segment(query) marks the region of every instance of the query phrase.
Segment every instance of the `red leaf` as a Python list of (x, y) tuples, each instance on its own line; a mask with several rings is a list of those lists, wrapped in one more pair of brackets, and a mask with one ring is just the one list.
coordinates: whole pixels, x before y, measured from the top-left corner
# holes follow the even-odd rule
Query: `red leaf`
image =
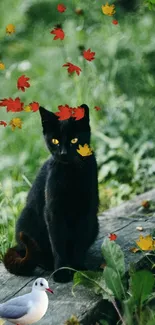
[(23, 111), (23, 107), (24, 103), (20, 101), (20, 98), (19, 97), (14, 100), (12, 98), (6, 99), (1, 100), (0, 105), (1, 106), (6, 106), (7, 108), (7, 112), (10, 111), (14, 112), (18, 112)]
[(31, 106), (31, 110), (34, 112), (36, 112), (39, 108), (39, 103), (37, 102), (33, 102), (29, 104)]
[(72, 115), (72, 108), (70, 107), (66, 104), (65, 106), (61, 105), (58, 106), (58, 108), (60, 112), (56, 112), (55, 115), (59, 117), (59, 120), (64, 120), (69, 119)]
[(93, 108), (97, 111), (101, 110), (101, 108), (97, 106), (96, 106)]
[(95, 57), (95, 52), (91, 52), (91, 51), (90, 47), (89, 49), (84, 51), (83, 54), (84, 58), (89, 61), (91, 61), (95, 59), (94, 55)]
[(30, 78), (26, 77), (24, 76), (26, 75), (23, 75), (19, 77), (17, 81), (17, 87), (20, 91), (20, 89), (24, 92), (25, 91), (25, 87), (29, 88), (30, 87), (30, 83), (29, 85), (28, 80), (30, 80)]
[(66, 9), (67, 8), (63, 5), (65, 4), (58, 4), (57, 9), (60, 13), (63, 13)]
[(1, 126), (2, 124), (5, 128), (7, 125), (7, 123), (6, 122), (1, 120), (0, 123)]
[(81, 69), (81, 68), (71, 63), (67, 62), (67, 63), (62, 66), (64, 67), (68, 67), (67, 71), (68, 69), (68, 73), (71, 73), (76, 72), (78, 76), (82, 70)]
[(55, 35), (54, 40), (60, 39), (63, 40), (65, 36), (65, 35), (64, 31), (60, 28), (54, 28), (50, 33)]
[(117, 235), (113, 233), (110, 233), (109, 237), (108, 237), (111, 241), (115, 241), (117, 239)]
[(141, 202), (141, 206), (143, 206), (145, 208), (149, 208), (150, 206), (150, 201), (146, 200), (144, 200)]
[(72, 118), (73, 117), (76, 119), (74, 120), (79, 120), (83, 118), (85, 113), (85, 112), (84, 108), (80, 107), (75, 108), (71, 109), (73, 110)]
[(119, 24), (117, 23), (119, 22), (115, 19), (111, 22), (115, 25)]

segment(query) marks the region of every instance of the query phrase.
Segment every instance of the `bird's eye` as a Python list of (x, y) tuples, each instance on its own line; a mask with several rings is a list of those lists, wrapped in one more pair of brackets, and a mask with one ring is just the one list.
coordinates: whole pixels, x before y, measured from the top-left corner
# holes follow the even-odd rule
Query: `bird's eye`
[(40, 283), (41, 286), (43, 286), (43, 283)]
[(56, 145), (59, 144), (59, 140), (58, 139), (54, 139), (53, 137), (52, 142), (52, 143)]
[(35, 286), (37, 286), (37, 282), (36, 281)]
[(73, 144), (77, 143), (78, 139), (79, 138), (75, 138), (71, 140), (72, 145)]

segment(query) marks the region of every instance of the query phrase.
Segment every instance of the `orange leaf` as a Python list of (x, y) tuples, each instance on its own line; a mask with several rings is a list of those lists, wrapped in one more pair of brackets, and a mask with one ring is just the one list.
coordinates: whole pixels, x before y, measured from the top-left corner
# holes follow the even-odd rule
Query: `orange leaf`
[(20, 101), (20, 99), (18, 96), (14, 101), (12, 98), (6, 99), (6, 98), (2, 100), (1, 99), (0, 106), (6, 106), (7, 108), (7, 112), (10, 111), (14, 112), (18, 112), (23, 111), (23, 107), (24, 103)]
[(54, 40), (61, 39), (59, 40), (63, 40), (65, 36), (65, 35), (64, 31), (60, 28), (54, 28), (50, 33), (55, 35)]
[(30, 78), (26, 77), (24, 76), (26, 75), (23, 75), (19, 77), (17, 81), (17, 87), (20, 91), (20, 88), (24, 93), (25, 91), (25, 87), (29, 88), (30, 87), (30, 83), (29, 85), (28, 80), (30, 80)]
[(1, 126), (2, 124), (5, 128), (7, 125), (7, 123), (6, 122), (1, 120), (0, 123)]
[(113, 233), (110, 233), (109, 237), (108, 237), (111, 241), (115, 241), (117, 239), (117, 235)]
[(68, 67), (67, 71), (68, 69), (68, 73), (71, 73), (76, 72), (78, 76), (82, 70), (81, 69), (81, 68), (69, 62), (67, 62), (67, 63), (62, 66), (64, 67)]
[(101, 110), (101, 108), (97, 106), (96, 106), (93, 108), (97, 111)]
[(29, 104), (31, 108), (32, 111), (35, 112), (39, 110), (39, 103), (37, 102), (33, 102)]
[(115, 19), (111, 22), (115, 25), (119, 24), (117, 23), (119, 22)]
[(63, 13), (66, 9), (67, 8), (63, 5), (65, 4), (58, 4), (57, 9), (60, 13)]
[(88, 50), (83, 51), (83, 55), (86, 60), (91, 61), (95, 59), (94, 55), (95, 57), (95, 52), (91, 52), (91, 51), (90, 47)]
[(80, 107), (75, 108), (71, 109), (73, 110), (72, 118), (73, 117), (76, 119), (74, 120), (79, 120), (83, 118), (85, 113), (85, 112), (84, 108)]
[(143, 206), (145, 208), (149, 208), (150, 206), (150, 201), (146, 200), (144, 200), (141, 202), (141, 206)]
[(58, 108), (60, 112), (56, 112), (55, 115), (59, 117), (59, 120), (64, 120), (69, 119), (72, 115), (72, 108), (71, 108), (66, 104), (65, 106), (61, 105), (58, 106)]

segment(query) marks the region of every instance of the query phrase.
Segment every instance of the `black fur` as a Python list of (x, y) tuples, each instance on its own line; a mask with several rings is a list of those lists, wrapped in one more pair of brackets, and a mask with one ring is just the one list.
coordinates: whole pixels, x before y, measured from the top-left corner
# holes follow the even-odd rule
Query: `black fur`
[[(73, 118), (63, 121), (59, 121), (57, 116), (53, 113), (46, 110), (41, 106), (40, 109), (44, 137), (48, 148), (53, 155), (46, 161), (40, 170), (27, 197), (27, 202), (16, 224), (16, 238), (18, 246), (12, 249), (18, 253), (18, 263), (17, 258), (12, 256), (10, 265), (10, 255), (12, 252), (8, 250), (4, 258), (4, 264), (9, 271), (15, 274), (30, 274), (37, 265), (41, 265), (44, 268), (55, 270), (63, 266), (70, 266), (77, 269), (84, 269), (85, 252), (95, 240), (98, 233), (98, 224), (97, 215), (99, 202), (98, 195), (97, 166), (94, 152), (91, 156), (82, 157), (76, 150), (80, 145), (90, 144), (89, 108), (84, 103), (82, 106), (85, 110), (85, 117), (77, 121)], [(54, 280), (60, 282), (69, 281), (71, 276), (70, 272), (64, 270), (54, 273)], [(25, 258), (22, 269), (19, 264), (22, 263), (26, 245), (28, 253), (32, 242), (35, 242), (38, 248), (36, 253), (33, 245), (33, 254), (27, 254), (28, 259), (32, 259), (32, 255), (35, 255), (33, 264)], [(30, 239), (29, 243), (22, 241), (21, 232), (27, 235)], [(51, 142), (52, 137), (59, 140), (59, 145), (56, 145)], [(72, 138), (78, 138), (78, 142), (75, 144), (70, 143)], [(28, 264), (30, 267), (28, 271)]]

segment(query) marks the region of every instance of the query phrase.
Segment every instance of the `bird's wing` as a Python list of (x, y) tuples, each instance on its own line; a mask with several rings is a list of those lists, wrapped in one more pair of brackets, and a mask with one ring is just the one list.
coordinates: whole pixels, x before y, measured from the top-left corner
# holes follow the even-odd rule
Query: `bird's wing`
[(2, 304), (0, 304), (0, 316), (1, 318), (5, 318), (10, 319), (8, 318), (16, 319), (21, 317), (28, 313), (29, 307), (29, 303), (28, 303), (31, 299), (31, 295), (29, 294), (25, 294), (25, 295), (13, 298)]
[(0, 304), (0, 308), (2, 305), (9, 305), (7, 304), (12, 305), (23, 306), (24, 304), (28, 304), (28, 301), (31, 300), (31, 294), (29, 293), (27, 294), (26, 294), (22, 296), (15, 297), (10, 299), (4, 303), (2, 304)]
[(23, 306), (19, 306), (11, 304), (9, 306), (8, 302), (6, 305), (5, 303), (0, 306), (0, 316), (1, 318), (10, 319), (18, 319), (22, 317), (28, 313), (28, 307), (24, 305)]

